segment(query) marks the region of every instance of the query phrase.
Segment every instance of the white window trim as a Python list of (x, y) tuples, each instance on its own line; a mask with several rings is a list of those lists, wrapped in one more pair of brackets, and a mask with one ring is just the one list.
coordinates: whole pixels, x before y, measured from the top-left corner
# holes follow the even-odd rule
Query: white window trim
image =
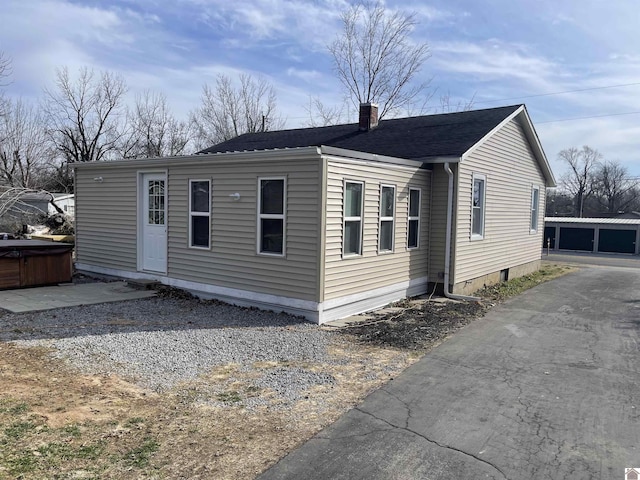
[[(530, 234), (534, 234), (538, 232), (539, 226), (539, 221), (540, 199), (540, 186), (536, 185), (532, 185), (531, 196), (530, 222)], [(537, 203), (535, 206), (535, 228), (533, 228), (534, 218), (534, 206), (535, 192), (539, 193), (538, 194)]]
[[(487, 182), (485, 174), (472, 173), (471, 192), (471, 198), (470, 207), (471, 211), (470, 232), (470, 240), (474, 241), (481, 240), (485, 239), (486, 215), (486, 200)], [(473, 211), (474, 207), (473, 204), (474, 188), (476, 180), (480, 180), (483, 181), (482, 201), (481, 220), (481, 234), (477, 234), (473, 233)]]
[[(365, 182), (361, 181), (343, 179), (343, 206), (342, 239), (342, 258), (350, 258), (361, 257), (363, 253), (363, 234), (364, 214)], [(362, 186), (361, 190), (360, 213), (360, 217), (347, 217), (345, 213), (346, 207), (346, 188), (347, 184), (359, 184)], [(359, 237), (360, 241), (359, 248), (359, 253), (345, 253), (345, 237), (344, 233), (346, 230), (346, 221), (360, 221)]]
[[(409, 187), (409, 192), (407, 204), (407, 239), (406, 246), (408, 250), (414, 250), (420, 248), (420, 243), (421, 237), (420, 233), (421, 225), (421, 215), (422, 211), (421, 209), (422, 193), (420, 188)], [(409, 226), (411, 221), (417, 221), (417, 237), (416, 246), (409, 246), (409, 234), (410, 228)], [(410, 216), (411, 196), (411, 191), (418, 191), (418, 216)]]
[[(189, 199), (189, 224), (188, 228), (189, 232), (188, 239), (188, 248), (203, 250), (211, 250), (212, 240), (211, 216), (212, 202), (211, 200), (212, 196), (212, 184), (211, 179), (189, 179), (188, 193)], [(209, 187), (208, 204), (208, 212), (194, 212), (192, 209), (192, 184), (195, 182), (207, 182)], [(208, 247), (193, 245), (192, 228), (192, 217), (199, 216), (208, 217), (209, 223)]]
[[(378, 227), (378, 254), (387, 254), (394, 253), (395, 249), (395, 228), (396, 224), (395, 220), (396, 214), (396, 185), (382, 184), (381, 183), (379, 193), (379, 209), (378, 214), (379, 218)], [(382, 217), (382, 192), (383, 188), (391, 188), (393, 191), (393, 215), (390, 217)], [(382, 222), (391, 222), (392, 226), (391, 248), (387, 250), (382, 250), (380, 245), (382, 237), (381, 233)]]
[[(267, 177), (258, 177), (257, 190), (257, 220), (256, 253), (261, 256), (282, 257), (286, 257), (286, 221), (287, 199), (287, 180), (286, 176), (271, 176)], [(261, 201), (262, 197), (261, 192), (261, 182), (270, 180), (279, 180), (283, 181), (283, 197), (282, 214), (261, 214)], [(283, 226), (283, 238), (282, 253), (266, 252), (261, 251), (262, 227), (262, 219), (281, 219)]]

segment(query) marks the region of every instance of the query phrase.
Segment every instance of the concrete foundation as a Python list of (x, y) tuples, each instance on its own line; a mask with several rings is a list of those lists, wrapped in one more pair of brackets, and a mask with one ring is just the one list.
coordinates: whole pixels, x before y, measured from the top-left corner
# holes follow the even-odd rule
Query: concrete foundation
[(541, 265), (541, 259), (537, 260), (488, 274), (472, 279), (457, 283), (453, 287), (452, 291), (456, 294), (471, 295), (478, 290), (486, 286), (493, 285), (505, 280), (519, 277), (537, 271)]

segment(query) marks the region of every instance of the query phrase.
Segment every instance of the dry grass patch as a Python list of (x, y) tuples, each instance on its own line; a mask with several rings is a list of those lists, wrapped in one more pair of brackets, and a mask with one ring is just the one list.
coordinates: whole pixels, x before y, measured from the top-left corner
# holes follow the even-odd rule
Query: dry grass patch
[(540, 284), (554, 279), (576, 270), (576, 267), (563, 264), (551, 264), (549, 265), (544, 265), (538, 270), (532, 273), (504, 282), (481, 289), (475, 294), (481, 297), (486, 301), (493, 302), (500, 302), (517, 295)]
[[(194, 382), (184, 384), (163, 395), (145, 390), (114, 376), (82, 375), (61, 361), (53, 359), (45, 348), (22, 348), (9, 343), (0, 343), (0, 479), (31, 478), (73, 479), (78, 478), (115, 479), (130, 478), (251, 479), (362, 400), (364, 396), (415, 361), (416, 357), (394, 349), (355, 346), (337, 335), (330, 348), (330, 362), (313, 364), (302, 362), (257, 362), (249, 367), (233, 364), (218, 366)], [(256, 385), (261, 375), (301, 368), (310, 375), (327, 377), (327, 382), (291, 393), (272, 391)]]

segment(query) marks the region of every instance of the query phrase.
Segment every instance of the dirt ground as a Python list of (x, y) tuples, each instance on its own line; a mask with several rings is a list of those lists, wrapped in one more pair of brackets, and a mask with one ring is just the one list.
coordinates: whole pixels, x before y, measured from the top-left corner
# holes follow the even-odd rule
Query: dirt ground
[[(31, 478), (84, 478), (117, 479), (128, 478), (251, 479), (319, 430), (332, 422), (371, 391), (397, 374), (419, 357), (396, 349), (367, 346), (354, 346), (350, 340), (336, 336), (329, 353), (340, 360), (339, 365), (299, 365), (307, 370), (330, 373), (337, 380), (331, 384), (313, 387), (292, 409), (280, 409), (276, 400), (252, 409), (243, 408), (242, 400), (250, 396), (261, 395), (270, 398), (270, 392), (252, 388), (252, 372), (240, 373), (234, 364), (219, 366), (207, 375), (164, 394), (152, 392), (113, 376), (82, 375), (63, 362), (53, 359), (44, 348), (22, 348), (10, 343), (0, 343), (0, 479)], [(225, 395), (217, 394), (218, 406), (211, 406), (211, 387), (225, 382), (233, 375), (233, 384), (226, 386)], [(259, 362), (254, 365), (255, 373), (281, 366), (278, 362)]]
[[(494, 302), (502, 300), (501, 291), (488, 291), (484, 303), (400, 303), (402, 310), (335, 332), (330, 348), (333, 364), (301, 364), (296, 366), (315, 372), (333, 375), (335, 382), (314, 387), (292, 408), (280, 409), (275, 394), (252, 386), (252, 379), (261, 372), (283, 366), (276, 362), (255, 362), (252, 371), (240, 372), (236, 364), (221, 365), (196, 381), (181, 385), (163, 394), (144, 389), (115, 376), (86, 375), (55, 359), (43, 348), (22, 348), (10, 343), (0, 342), (0, 479), (143, 479), (252, 479), (294, 448), (331, 423), (375, 389), (397, 375), (435, 345), (483, 313)], [(243, 400), (254, 396), (275, 399), (255, 408), (245, 408)], [(212, 385), (225, 385), (224, 394), (212, 394)], [(554, 272), (550, 278), (567, 272)]]

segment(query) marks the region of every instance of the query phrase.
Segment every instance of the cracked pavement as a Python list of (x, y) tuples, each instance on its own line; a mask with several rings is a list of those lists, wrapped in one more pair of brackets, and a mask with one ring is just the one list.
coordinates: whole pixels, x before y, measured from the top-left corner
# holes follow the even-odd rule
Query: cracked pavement
[(489, 311), (487, 315), (464, 328), (367, 399), (260, 476), (260, 480), (283, 479), (468, 479), (612, 479), (624, 477), (624, 467), (640, 466), (640, 270), (627, 268), (586, 268), (533, 289)]

